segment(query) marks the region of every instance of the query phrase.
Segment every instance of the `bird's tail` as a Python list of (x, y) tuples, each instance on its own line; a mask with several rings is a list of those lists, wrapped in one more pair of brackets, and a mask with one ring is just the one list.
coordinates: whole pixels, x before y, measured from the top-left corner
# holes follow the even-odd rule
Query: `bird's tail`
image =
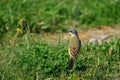
[(73, 68), (74, 64), (74, 60), (71, 56), (69, 63), (69, 65), (68, 69), (71, 70)]

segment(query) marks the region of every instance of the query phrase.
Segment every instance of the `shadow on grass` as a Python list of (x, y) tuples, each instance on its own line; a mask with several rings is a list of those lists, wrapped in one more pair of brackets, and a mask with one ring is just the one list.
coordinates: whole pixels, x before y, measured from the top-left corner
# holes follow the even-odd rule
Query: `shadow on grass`
[(75, 70), (82, 71), (86, 71), (86, 69), (90, 66), (83, 65), (81, 66), (76, 66)]

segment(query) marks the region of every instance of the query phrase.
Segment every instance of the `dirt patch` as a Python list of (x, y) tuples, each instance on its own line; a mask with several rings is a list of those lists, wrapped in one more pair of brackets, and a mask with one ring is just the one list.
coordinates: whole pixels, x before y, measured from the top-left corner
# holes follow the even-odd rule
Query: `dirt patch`
[(92, 38), (96, 38), (100, 39), (101, 37), (106, 35), (107, 36), (110, 38), (110, 37), (115, 36), (119, 37), (120, 35), (120, 27), (112, 27), (102, 26), (102, 27), (98, 29), (94, 28), (89, 30), (83, 31), (80, 30), (79, 33), (79, 37), (80, 37), (82, 41), (87, 41)]
[[(103, 36), (108, 36), (109, 38), (113, 36), (115, 36), (120, 37), (120, 26), (111, 27), (105, 26), (100, 27), (98, 30), (98, 28), (94, 28), (87, 30), (77, 30), (79, 34), (79, 36), (82, 42), (85, 43), (90, 39), (92, 38), (96, 38), (99, 39)], [(56, 43), (60, 41), (64, 41), (68, 40), (68, 33), (57, 34), (45, 33), (43, 35), (44, 39), (46, 39), (51, 43)]]

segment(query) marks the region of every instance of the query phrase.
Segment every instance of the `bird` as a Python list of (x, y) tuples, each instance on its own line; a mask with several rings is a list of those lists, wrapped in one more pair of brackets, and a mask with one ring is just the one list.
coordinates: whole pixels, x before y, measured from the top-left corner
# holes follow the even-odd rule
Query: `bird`
[(71, 30), (68, 30), (69, 35), (70, 33), (70, 37), (68, 47), (68, 51), (70, 58), (68, 69), (70, 70), (73, 69), (75, 58), (76, 60), (76, 57), (80, 50), (81, 46), (81, 41), (79, 37), (78, 32), (74, 29), (69, 29)]

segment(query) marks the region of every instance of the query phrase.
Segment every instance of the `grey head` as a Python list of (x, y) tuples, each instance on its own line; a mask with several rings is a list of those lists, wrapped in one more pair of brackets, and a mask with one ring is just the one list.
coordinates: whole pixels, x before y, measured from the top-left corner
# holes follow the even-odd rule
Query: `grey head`
[(71, 29), (67, 31), (78, 36), (78, 32), (74, 29)]

